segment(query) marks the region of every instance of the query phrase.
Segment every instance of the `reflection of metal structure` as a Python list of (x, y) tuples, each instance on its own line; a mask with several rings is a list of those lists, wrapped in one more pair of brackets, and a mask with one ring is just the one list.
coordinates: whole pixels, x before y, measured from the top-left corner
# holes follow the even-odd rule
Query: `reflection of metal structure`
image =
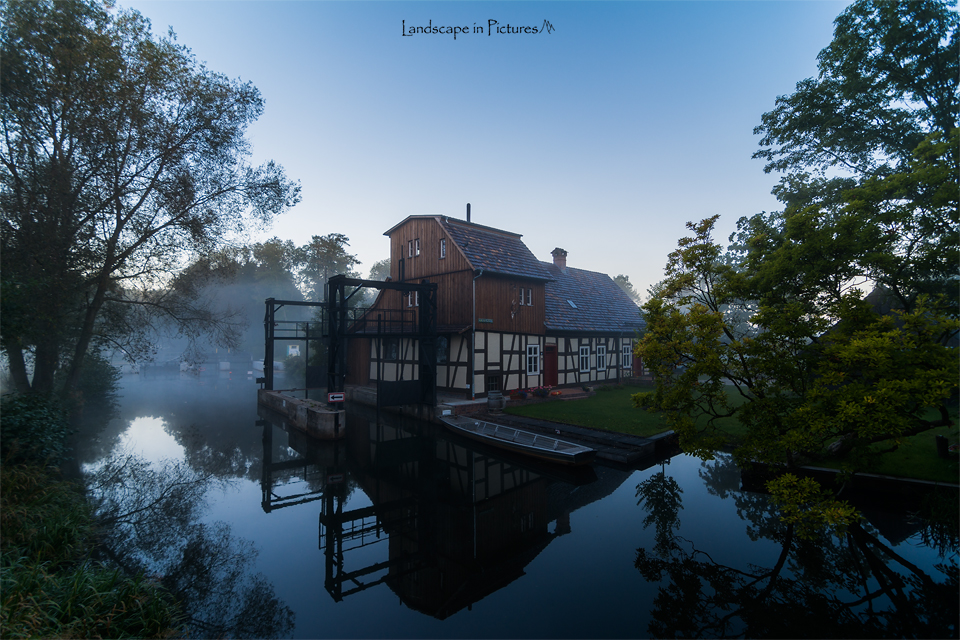
[[(393, 565), (400, 564), (399, 571), (405, 573), (419, 567), (424, 558), (409, 556), (396, 561), (392, 558), (351, 571), (344, 571), (344, 559), (346, 553), (384, 542), (389, 542), (389, 538), (384, 536), (386, 530), (411, 524), (402, 520), (412, 518), (414, 526), (416, 518), (412, 500), (403, 500), (391, 505), (371, 506), (346, 512), (342, 511), (343, 504), (332, 491), (324, 495), (323, 510), (320, 516), (320, 530), (319, 545), (325, 556), (325, 587), (336, 602), (348, 596), (386, 582), (399, 569)], [(379, 513), (385, 509), (389, 511), (399, 511), (402, 515), (387, 523), (382, 521)], [(344, 583), (355, 585), (344, 590)], [(373, 575), (384, 571), (388, 572), (377, 576)]]
[[(548, 532), (547, 479), (521, 466), (471, 450), (459, 442), (437, 438), (400, 427), (362, 421), (350, 427), (351, 452), (359, 454), (352, 465), (353, 475), (373, 505), (345, 512), (335, 496), (327, 497), (320, 520), (320, 543), (326, 557), (326, 589), (336, 601), (377, 584), (385, 583), (412, 609), (443, 619), (522, 576), (524, 567), (558, 534)], [(370, 556), (351, 552), (385, 541), (386, 558), (355, 569), (344, 566), (351, 555), (362, 561)]]
[[(315, 501), (324, 497), (331, 479), (343, 478), (345, 473), (339, 464), (343, 446), (338, 442), (319, 442), (309, 438), (296, 428), (286, 428), (282, 417), (261, 408), (262, 419), (257, 421), (257, 425), (263, 427), (263, 458), (261, 480), (261, 506), (266, 514), (274, 510)], [(287, 432), (291, 447), (300, 457), (274, 461), (278, 453), (275, 446), (273, 432), (275, 424)], [(279, 494), (277, 488), (278, 480), (295, 476), (308, 488), (293, 493)]]
[[(274, 450), (274, 436), (264, 432), (263, 502), (265, 511), (310, 502), (320, 502), (318, 546), (324, 557), (325, 589), (335, 601), (385, 583), (408, 607), (443, 620), (523, 576), (526, 567), (555, 537), (570, 532), (570, 512), (613, 491), (630, 473), (607, 470), (599, 483), (592, 467), (567, 469), (521, 456), (510, 457), (427, 424), (384, 415), (387, 425), (370, 412), (366, 418), (349, 412), (345, 452), (342, 443), (315, 443), (292, 429), (286, 430), (297, 459), (279, 460), (283, 451)], [(308, 487), (281, 495), (279, 478), (293, 474)]]

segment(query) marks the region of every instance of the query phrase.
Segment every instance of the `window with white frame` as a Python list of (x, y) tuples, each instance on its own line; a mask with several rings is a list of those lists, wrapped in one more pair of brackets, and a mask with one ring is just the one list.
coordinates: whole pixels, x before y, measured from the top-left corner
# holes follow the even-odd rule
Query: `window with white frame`
[(603, 370), (607, 368), (607, 362), (606, 345), (598, 345), (597, 350), (597, 367), (598, 371)]
[(579, 372), (590, 372), (590, 346), (581, 346), (579, 349)]
[(519, 293), (519, 305), (522, 306), (524, 305), (524, 291), (523, 287), (518, 287)]
[(526, 369), (528, 375), (540, 375), (540, 345), (527, 345), (527, 356)]
[[(526, 303), (528, 306), (532, 306), (532, 288), (527, 288), (526, 293)], [(521, 296), (522, 294), (522, 288), (521, 290)]]
[(632, 366), (632, 346), (629, 342), (622, 345), (622, 360), (621, 364), (622, 368), (626, 369), (630, 369)]
[(414, 255), (419, 257), (420, 253), (420, 239), (418, 238), (414, 240)]
[(446, 239), (440, 239), (440, 258), (443, 259), (446, 257)]
[(408, 307), (419, 306), (419, 292), (410, 291), (412, 292), (408, 292)]
[(409, 241), (408, 242), (408, 258), (412, 258), (414, 254), (413, 253), (413, 241), (411, 240)]

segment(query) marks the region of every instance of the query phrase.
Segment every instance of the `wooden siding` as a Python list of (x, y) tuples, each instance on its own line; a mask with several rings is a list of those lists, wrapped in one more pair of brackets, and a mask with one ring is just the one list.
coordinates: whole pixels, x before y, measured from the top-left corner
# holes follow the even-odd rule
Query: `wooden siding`
[[(413, 281), (425, 278), (432, 278), (438, 274), (473, 270), (464, 254), (434, 218), (417, 218), (409, 221), (404, 225), (394, 231), (390, 238), (391, 244), (391, 278), (399, 281), (401, 260), (403, 260), (404, 281)], [(408, 242), (414, 242), (420, 239), (420, 254), (409, 258)], [(446, 258), (440, 258), (440, 239), (446, 240)]]
[(348, 341), (348, 347), (346, 384), (353, 384), (364, 385), (370, 382), (370, 353), (371, 355), (370, 339), (366, 338), (350, 338)]
[[(461, 326), (472, 325), (474, 305), (474, 272), (462, 251), (446, 233), (440, 224), (433, 218), (412, 219), (391, 234), (391, 278), (398, 281), (411, 282), (418, 282), (425, 279), (438, 285), (437, 301), (439, 325)], [(487, 274), (476, 279), (476, 317), (493, 321), (477, 324), (477, 330), (542, 334), (544, 330), (545, 314), (544, 283)], [(410, 309), (407, 302), (398, 292), (385, 292), (377, 307), (388, 309)], [(532, 290), (532, 305), (521, 304), (519, 288)], [(409, 242), (420, 241), (420, 255), (409, 256)], [(446, 240), (446, 258), (440, 258), (440, 239)]]
[[(543, 335), (545, 318), (544, 283), (538, 282), (524, 281), (520, 279), (494, 276), (481, 276), (477, 281), (477, 306), (478, 330), (525, 333)], [(532, 305), (518, 303), (521, 290), (532, 289)], [(481, 322), (480, 319), (487, 319), (493, 322)]]

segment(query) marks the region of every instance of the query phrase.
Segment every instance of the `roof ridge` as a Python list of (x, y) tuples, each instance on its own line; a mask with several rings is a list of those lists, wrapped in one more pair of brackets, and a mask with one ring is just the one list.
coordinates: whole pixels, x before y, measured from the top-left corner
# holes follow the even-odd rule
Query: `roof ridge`
[(441, 223), (467, 227), (473, 229), (497, 233), (517, 238), (521, 238), (522, 234), (504, 230), (464, 220), (443, 215), (439, 216)]

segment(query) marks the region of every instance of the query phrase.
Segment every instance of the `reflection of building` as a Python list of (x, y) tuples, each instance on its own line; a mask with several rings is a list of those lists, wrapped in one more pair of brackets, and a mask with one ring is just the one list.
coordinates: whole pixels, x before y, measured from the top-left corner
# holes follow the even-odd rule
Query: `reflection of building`
[[(276, 416), (264, 412), (263, 504), (265, 511), (317, 501), (322, 507), (320, 518), (320, 547), (326, 562), (325, 586), (335, 601), (380, 584), (387, 584), (409, 608), (443, 619), (523, 576), (525, 568), (556, 536), (569, 532), (571, 511), (611, 493), (630, 473), (603, 469), (600, 483), (591, 467), (573, 472), (520, 458), (505, 461), (498, 452), (478, 450), (476, 444), (437, 430), (433, 425), (388, 416), (389, 423), (349, 413), (346, 443), (314, 443), (288, 428), (288, 448), (277, 444), (282, 427)], [(361, 498), (346, 500), (351, 488), (360, 488), (371, 503)]]
[[(391, 241), (391, 277), (394, 282), (437, 283), (437, 387), (478, 393), (541, 386), (569, 385), (617, 380), (633, 371), (632, 340), (641, 324), (638, 308), (608, 275), (566, 266), (567, 251), (554, 249), (552, 263), (539, 262), (516, 234), (443, 216), (411, 216), (386, 232)], [(417, 374), (418, 351), (413, 339), (395, 335), (378, 339), (355, 336), (350, 341), (348, 383), (365, 384), (381, 376), (388, 380), (412, 380)], [(382, 291), (360, 325), (371, 331), (377, 320), (386, 324), (406, 313), (417, 314), (421, 302), (414, 292)]]

